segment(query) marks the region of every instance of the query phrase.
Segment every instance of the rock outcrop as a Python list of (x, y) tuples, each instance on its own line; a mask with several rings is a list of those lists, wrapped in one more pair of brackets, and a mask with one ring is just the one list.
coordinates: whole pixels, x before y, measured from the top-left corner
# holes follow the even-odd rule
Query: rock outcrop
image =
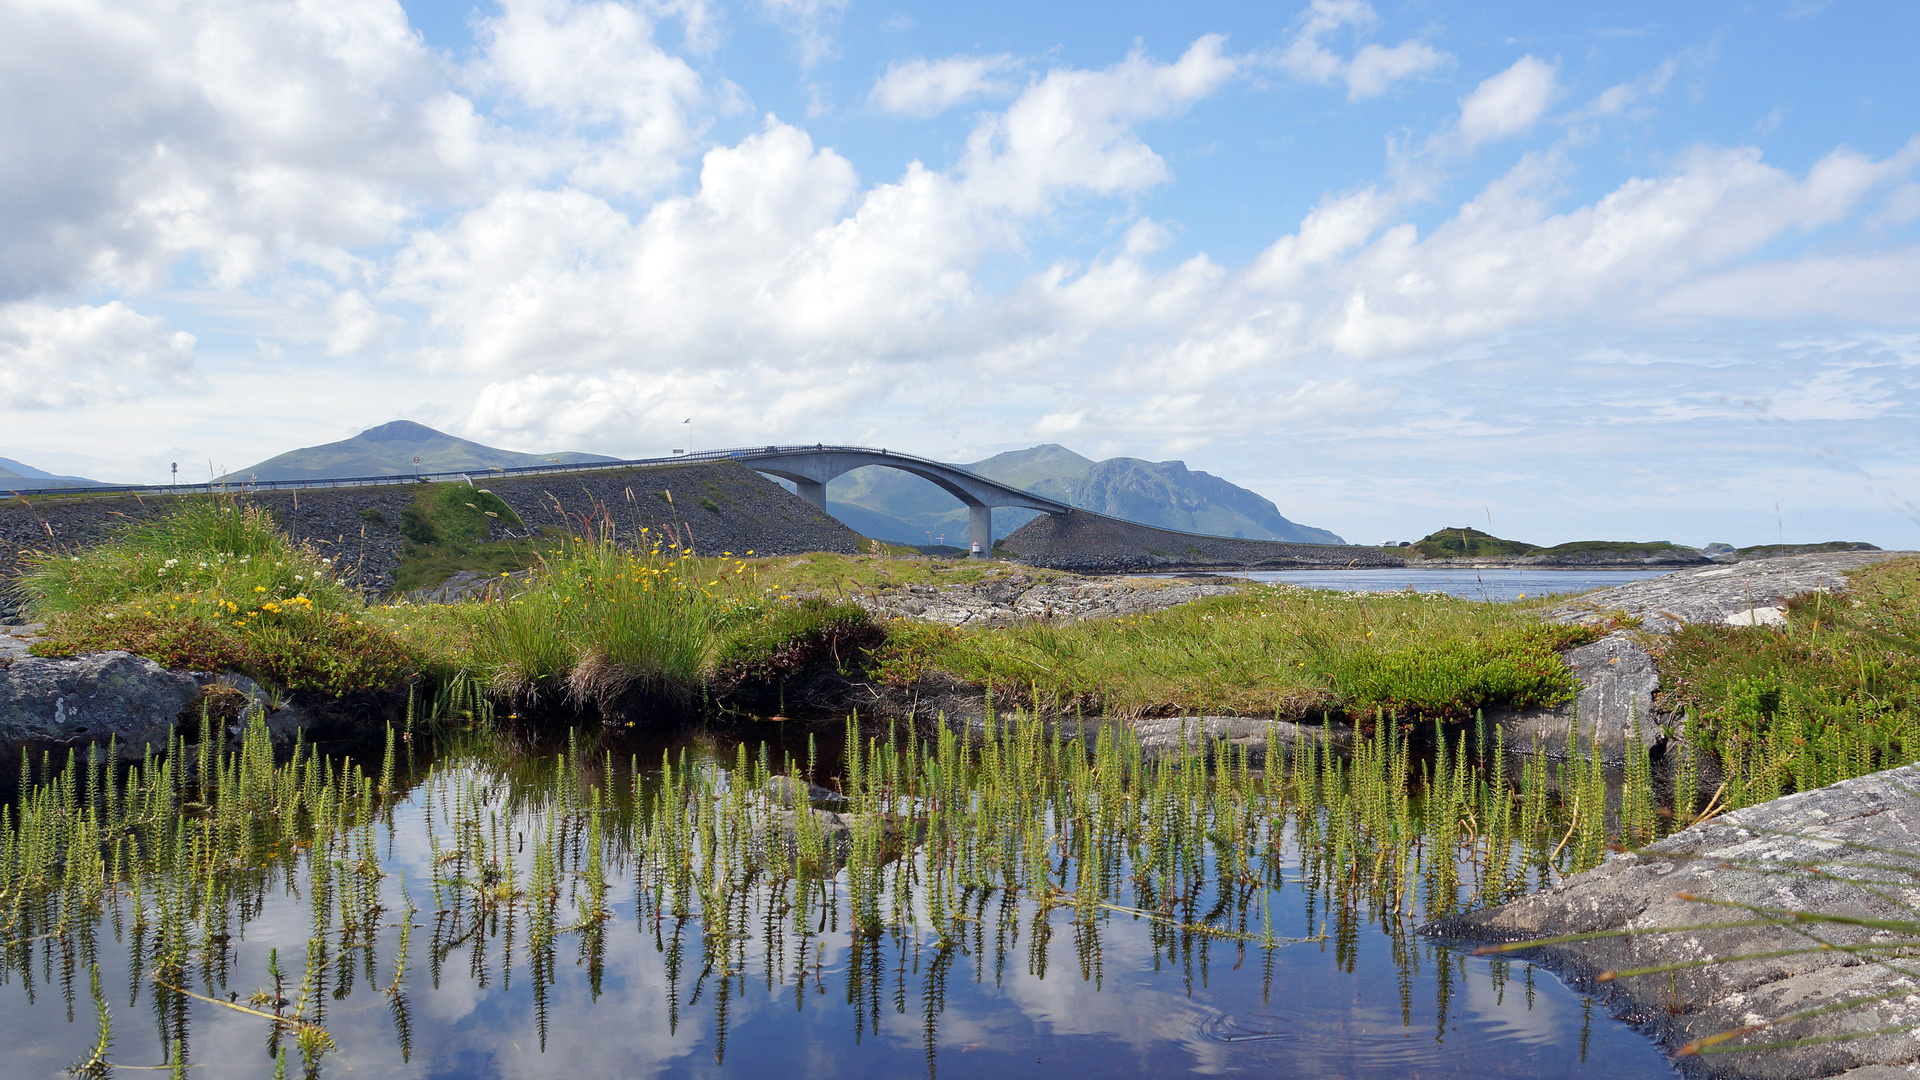
[(120, 760), (139, 760), (147, 749), (165, 750), (175, 726), (201, 694), (201, 681), (190, 673), (172, 671), (126, 652), (104, 652), (59, 660), (29, 656), (12, 660), (0, 669), (0, 746), (26, 743), (70, 745), (116, 741)]
[(1874, 551), (1870, 552), (1839, 552), (1745, 561), (1671, 573), (1584, 595), (1545, 612), (1547, 618), (1569, 624), (1607, 618), (1610, 613), (1638, 619), (1642, 630), (1664, 633), (1685, 624), (1764, 625), (1784, 623), (1786, 599), (1811, 592), (1835, 592), (1843, 590), (1846, 572), (1913, 553)]
[(1125, 577), (1085, 577), (1014, 570), (994, 573), (978, 582), (955, 585), (915, 585), (853, 597), (864, 607), (881, 618), (910, 618), (953, 626), (998, 626), (1031, 619), (1071, 621), (1083, 618), (1137, 614), (1161, 610), (1204, 597), (1232, 595), (1244, 588), (1243, 583), (1209, 576), (1184, 579)]
[[(1735, 811), (1509, 904), (1438, 921), (1426, 932), (1452, 943), (1517, 942), (1569, 935), (1608, 935), (1540, 947), (1521, 954), (1555, 969), (1672, 1049), (1732, 1029), (1750, 1029), (1731, 1046), (1799, 1042), (1786, 1048), (1681, 1059), (1692, 1074), (1730, 1077), (1879, 1079), (1920, 1074), (1920, 850), (1920, 765), (1909, 765)], [(1601, 973), (1713, 960), (1660, 973), (1600, 981)], [(1770, 914), (1777, 917), (1760, 925), (1740, 925)]]
[(1656, 747), (1675, 725), (1673, 718), (1655, 712), (1654, 695), (1660, 681), (1654, 658), (1632, 634), (1618, 631), (1598, 641), (1568, 650), (1560, 656), (1581, 686), (1575, 701), (1550, 709), (1490, 710), (1486, 719), (1500, 727), (1507, 749), (1529, 752), (1542, 744), (1551, 756), (1564, 754), (1570, 730), (1575, 734), (1578, 752), (1585, 753), (1597, 743), (1603, 758), (1617, 762), (1633, 742)]

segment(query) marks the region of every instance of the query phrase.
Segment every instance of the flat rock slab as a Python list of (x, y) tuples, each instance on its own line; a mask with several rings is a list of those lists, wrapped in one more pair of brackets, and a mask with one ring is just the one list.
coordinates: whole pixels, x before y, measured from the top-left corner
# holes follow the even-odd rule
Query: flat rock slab
[[(1829, 1040), (1796, 1047), (1711, 1054), (1678, 1059), (1690, 1075), (1789, 1079), (1843, 1077), (1857, 1080), (1920, 1074), (1920, 949), (1866, 953), (1825, 950), (1719, 963), (1604, 982), (1594, 979), (1601, 972), (1800, 949), (1920, 939), (1920, 771), (1920, 765), (1909, 765), (1735, 811), (1509, 904), (1438, 921), (1426, 933), (1456, 943), (1527, 941), (1564, 935), (1625, 931), (1620, 935), (1535, 948), (1520, 954), (1557, 970), (1581, 989), (1598, 992), (1620, 1016), (1643, 1027), (1670, 1050), (1729, 1029), (1771, 1024), (1730, 1042), (1735, 1047), (1814, 1039)], [(1681, 893), (1719, 902), (1843, 918), (1902, 921), (1907, 932), (1824, 921), (1697, 929), (1756, 918), (1749, 910), (1683, 899)], [(1790, 1020), (1800, 1012), (1857, 998), (1878, 1000)]]
[(39, 639), (45, 624), (37, 623), (0, 626), (0, 669), (14, 660), (22, 659), (29, 656), (32, 644)]
[(1874, 551), (1827, 553), (1755, 560), (1680, 571), (1591, 593), (1543, 612), (1552, 621), (1570, 624), (1601, 620), (1611, 612), (1623, 612), (1640, 620), (1643, 631), (1666, 632), (1685, 624), (1764, 625), (1784, 623), (1786, 599), (1803, 593), (1842, 591), (1846, 572), (1915, 553)]

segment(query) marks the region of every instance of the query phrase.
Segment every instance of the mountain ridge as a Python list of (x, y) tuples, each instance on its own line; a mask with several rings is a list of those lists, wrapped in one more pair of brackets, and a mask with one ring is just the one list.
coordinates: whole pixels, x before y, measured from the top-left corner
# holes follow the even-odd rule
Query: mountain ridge
[(101, 486), (103, 482), (81, 477), (55, 474), (29, 466), (13, 459), (0, 457), (0, 490), (36, 490), (46, 488), (82, 487)]
[[(1161, 528), (1223, 537), (1339, 545), (1345, 541), (1330, 531), (1301, 525), (1284, 517), (1272, 501), (1204, 471), (1191, 470), (1181, 461), (1152, 462), (1123, 456), (1096, 462), (1060, 445), (1048, 443), (959, 466), (987, 478), (1089, 510)], [(828, 485), (828, 510), (862, 533), (891, 542), (921, 544), (940, 542), (963, 544), (967, 533), (967, 510), (931, 483), (895, 470), (872, 466), (846, 474)], [(995, 513), (995, 536), (1005, 536), (1034, 518), (1036, 511), (1000, 508)]]
[(220, 483), (278, 480), (315, 480), (365, 476), (404, 476), (416, 473), (458, 472), (534, 466), (552, 463), (614, 462), (618, 458), (575, 452), (532, 454), (500, 449), (454, 436), (413, 421), (395, 420), (335, 442), (291, 450), (217, 478)]

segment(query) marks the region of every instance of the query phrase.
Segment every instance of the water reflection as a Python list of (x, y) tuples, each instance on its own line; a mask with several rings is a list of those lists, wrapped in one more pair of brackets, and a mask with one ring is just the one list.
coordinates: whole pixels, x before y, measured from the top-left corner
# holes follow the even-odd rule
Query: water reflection
[[(82, 766), (65, 792), (81, 810), (56, 826), (52, 794), (10, 810), (4, 887), (7, 1074), (50, 1077), (91, 1056), (90, 1073), (161, 1065), (196, 1076), (559, 1077), (801, 1074), (806, 1076), (1317, 1075), (1356, 1077), (1670, 1075), (1661, 1054), (1625, 1026), (1592, 1022), (1579, 998), (1525, 964), (1472, 959), (1422, 943), (1411, 927), (1482, 889), (1518, 888), (1484, 843), (1452, 834), (1431, 808), (1312, 753), (1262, 773), (1240, 756), (1211, 771), (1197, 758), (1155, 763), (1119, 742), (1088, 748), (1024, 727), (985, 747), (913, 741), (759, 751), (712, 741), (649, 754), (579, 742), (553, 753), (505, 753), (485, 741), (450, 747), (410, 769), (404, 742), (379, 769), (204, 755), (200, 769), (135, 776), (123, 795)], [(788, 769), (847, 791), (843, 813), (770, 799), (765, 777)], [(1518, 834), (1497, 857), (1525, 870), (1534, 841)]]

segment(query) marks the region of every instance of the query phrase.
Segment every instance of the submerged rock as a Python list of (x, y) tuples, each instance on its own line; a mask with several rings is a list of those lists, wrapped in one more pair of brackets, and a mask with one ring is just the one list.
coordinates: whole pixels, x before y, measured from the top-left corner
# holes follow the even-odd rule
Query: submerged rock
[(117, 741), (121, 760), (140, 760), (146, 749), (165, 750), (174, 726), (201, 693), (201, 681), (189, 673), (173, 671), (126, 652), (115, 651), (58, 659), (27, 656), (0, 667), (0, 744), (11, 745), (30, 742), (69, 745)]
[(1303, 742), (1317, 742), (1343, 755), (1351, 751), (1355, 729), (1339, 721), (1320, 725), (1227, 716), (1195, 716), (1140, 719), (1132, 723), (1144, 760), (1179, 759), (1189, 748), (1214, 756), (1235, 747), (1246, 752), (1249, 767), (1264, 768), (1268, 734), (1271, 730), (1276, 745), (1290, 746)]
[(769, 801), (775, 805), (791, 808), (818, 801), (839, 803), (846, 801), (843, 795), (811, 783), (801, 778), (782, 775), (776, 775), (767, 780), (765, 786)]
[[(1689, 1058), (1689, 1072), (1718, 1076), (1799, 1078), (1908, 1076), (1920, 1071), (1920, 971), (1898, 951), (1850, 951), (1875, 942), (1914, 941), (1920, 914), (1920, 765), (1909, 765), (1735, 811), (1503, 906), (1443, 919), (1426, 928), (1427, 934), (1456, 942), (1513, 942), (1576, 934), (1626, 932), (1585, 941), (1565, 942), (1522, 953), (1552, 967), (1672, 1048), (1730, 1029), (1768, 1024), (1735, 1044), (1822, 1041), (1798, 1046)], [(1772, 912), (1810, 912), (1821, 918), (1700, 930), (1700, 925), (1742, 923), (1755, 919), (1754, 907)], [(1709, 959), (1714, 963), (1600, 983), (1599, 973)], [(1794, 1013), (1864, 998), (1872, 1000), (1795, 1020)], [(1820, 919), (1891, 921), (1892, 927)]]

